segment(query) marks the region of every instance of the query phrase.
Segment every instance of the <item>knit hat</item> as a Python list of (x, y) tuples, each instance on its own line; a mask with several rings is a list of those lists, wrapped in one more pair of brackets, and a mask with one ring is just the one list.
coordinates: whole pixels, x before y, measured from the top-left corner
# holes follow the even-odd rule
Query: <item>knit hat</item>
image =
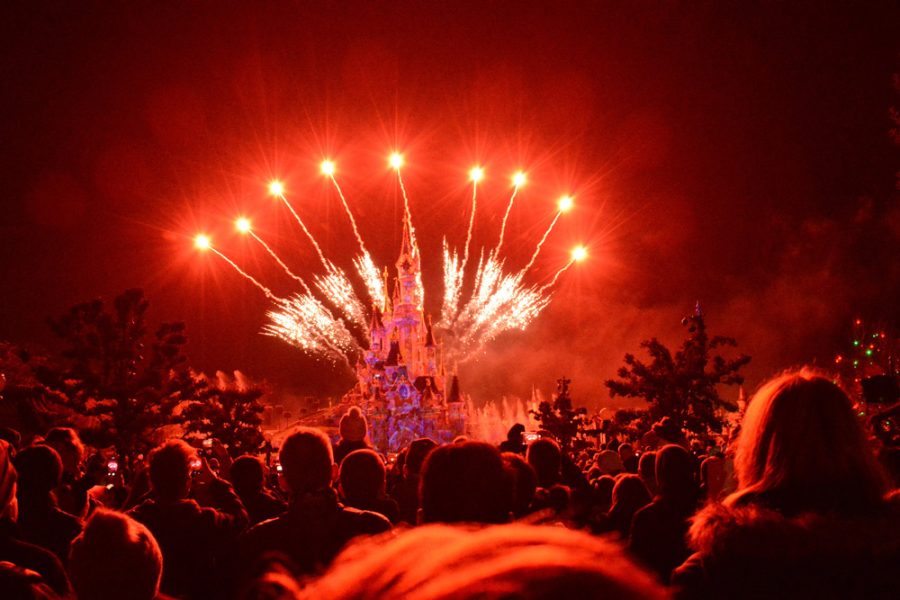
[(611, 450), (604, 450), (597, 455), (596, 466), (605, 474), (616, 474), (624, 471), (624, 466), (618, 453)]
[(5, 516), (8, 510), (9, 505), (15, 500), (17, 473), (9, 457), (10, 453), (10, 449), (7, 442), (0, 440), (0, 516)]
[(366, 438), (367, 432), (367, 422), (365, 417), (358, 406), (351, 406), (346, 414), (341, 417), (339, 428), (341, 438), (347, 441), (362, 441)]

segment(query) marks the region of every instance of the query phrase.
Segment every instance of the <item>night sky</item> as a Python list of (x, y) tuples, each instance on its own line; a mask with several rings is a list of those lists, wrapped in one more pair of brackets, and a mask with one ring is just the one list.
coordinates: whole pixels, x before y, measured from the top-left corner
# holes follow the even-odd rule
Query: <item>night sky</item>
[(466, 172), (476, 162), (486, 166), (473, 247), (494, 244), (515, 169), (524, 168), (531, 181), (516, 200), (505, 245), (511, 265), (522, 267), (552, 216), (556, 197), (571, 192), (577, 204), (552, 233), (532, 275), (536, 283), (566, 263), (571, 246), (584, 241), (592, 257), (563, 276), (552, 305), (527, 332), (500, 337), (480, 360), (461, 369), (463, 390), (480, 399), (552, 389), (557, 376), (570, 375), (576, 400), (593, 403), (608, 398), (602, 383), (650, 335), (675, 346), (685, 334), (679, 321), (700, 299), (712, 333), (732, 335), (754, 359), (746, 372), (748, 391), (772, 372), (807, 361), (827, 365), (846, 342), (852, 317), (900, 325), (900, 212), (896, 189), (900, 149), (891, 143), (889, 109), (900, 104), (891, 76), (900, 71), (900, 4), (885, 3), (764, 3), (751, 9), (744, 3), (614, 2), (104, 3), (86, 2), (4, 2), (0, 15), (0, 183), (4, 208), (0, 224), (0, 340), (58, 349), (45, 320), (77, 302), (141, 286), (151, 301), (150, 321), (185, 320), (192, 365), (208, 372), (239, 369), (283, 392), (340, 394), (352, 383), (347, 374), (260, 333), (268, 305), (265, 298), (215, 255), (197, 253), (190, 240), (200, 229), (211, 234), (216, 246), (282, 295), (296, 289), (257, 245), (233, 232), (232, 220), (241, 213), (302, 275), (317, 271), (317, 259), (282, 206), (266, 195), (267, 182), (278, 177), (334, 262), (348, 269), (356, 244), (333, 188), (318, 172), (319, 161), (330, 156), (376, 263), (393, 265), (400, 243), (402, 200), (385, 158), (396, 147), (406, 154), (404, 173), (424, 255), (427, 310), (439, 315), (441, 237), (464, 244), (470, 196)]

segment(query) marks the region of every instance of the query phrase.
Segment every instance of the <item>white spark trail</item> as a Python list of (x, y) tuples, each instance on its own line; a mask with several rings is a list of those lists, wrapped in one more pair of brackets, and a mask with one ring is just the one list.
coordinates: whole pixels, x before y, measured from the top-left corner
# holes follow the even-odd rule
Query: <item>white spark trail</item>
[(233, 261), (215, 248), (210, 246), (209, 249), (219, 256), (233, 267), (239, 274), (252, 283), (264, 293), (269, 298), (276, 301), (281, 299), (272, 293), (272, 291), (242, 269)]
[(519, 189), (519, 185), (516, 185), (508, 203), (501, 225), (498, 243), (492, 252), (495, 256), (499, 255), (500, 250), (503, 244), (507, 222)]
[(350, 222), (361, 251), (361, 257), (356, 264), (358, 270), (365, 283), (372, 300), (376, 302), (382, 300), (384, 293), (382, 279), (366, 247), (363, 239), (360, 233), (357, 223), (344, 194), (333, 173), (329, 177), (337, 191)]
[(463, 257), (460, 268), (460, 272), (464, 273), (469, 257), (469, 249), (472, 238), (474, 226), (474, 222), (477, 205), (477, 182), (473, 182), (473, 191), (472, 196), (471, 211)]
[(251, 230), (248, 233), (259, 243), (263, 246), (263, 247), (279, 265), (287, 275), (301, 284), (307, 294), (311, 294), (311, 291), (308, 285), (303, 278), (293, 273), (292, 271), (282, 260), (267, 243)]
[(561, 275), (567, 271), (576, 261), (575, 259), (571, 259), (566, 265), (558, 270), (552, 278), (550, 282), (540, 287), (539, 290), (543, 292), (544, 291), (553, 287), (556, 283)]
[(558, 211), (541, 239), (537, 245), (535, 250), (529, 262), (521, 271), (523, 274), (528, 272), (533, 265), (549, 235), (555, 226), (563, 211)]
[(280, 194), (278, 195), (288, 209), (307, 237), (314, 247), (322, 264), (327, 268), (327, 261), (321, 248), (317, 241), (290, 203), (286, 198), (284, 194)]

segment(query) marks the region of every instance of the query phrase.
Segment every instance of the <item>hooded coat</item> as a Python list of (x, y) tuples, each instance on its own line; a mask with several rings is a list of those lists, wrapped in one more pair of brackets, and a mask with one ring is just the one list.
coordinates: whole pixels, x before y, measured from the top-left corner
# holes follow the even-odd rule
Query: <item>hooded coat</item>
[(709, 505), (696, 515), (688, 535), (689, 545), (696, 553), (674, 571), (672, 580), (678, 598), (896, 598), (899, 590), (897, 576), (900, 565), (900, 493), (890, 499), (865, 515), (843, 516), (810, 513), (788, 516), (756, 504), (740, 506)]

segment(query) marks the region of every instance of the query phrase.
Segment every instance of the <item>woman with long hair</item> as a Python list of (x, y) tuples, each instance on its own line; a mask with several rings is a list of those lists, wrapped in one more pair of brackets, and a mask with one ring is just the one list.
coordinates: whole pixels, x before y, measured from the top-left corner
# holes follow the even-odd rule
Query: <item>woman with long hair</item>
[(894, 595), (893, 569), (900, 560), (900, 503), (887, 496), (887, 484), (847, 394), (828, 378), (806, 367), (777, 377), (764, 384), (754, 396), (745, 414), (734, 461), (739, 488), (720, 504), (712, 504), (696, 515), (688, 539), (696, 553), (674, 572), (673, 582), (683, 597), (758, 597), (762, 596), (813, 597), (878, 597)]

